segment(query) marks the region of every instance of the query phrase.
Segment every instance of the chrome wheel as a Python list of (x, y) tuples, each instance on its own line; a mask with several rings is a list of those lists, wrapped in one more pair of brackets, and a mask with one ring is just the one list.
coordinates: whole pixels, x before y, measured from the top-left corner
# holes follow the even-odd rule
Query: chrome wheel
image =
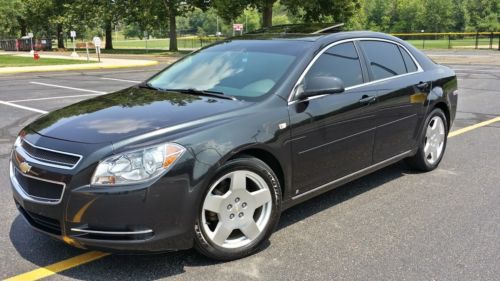
[(256, 173), (246, 170), (238, 170), (226, 174), (217, 180), (210, 188), (204, 200), (201, 217), (202, 221), (202, 227), (208, 238), (211, 242), (220, 247), (232, 249), (246, 246), (259, 237), (264, 230), (270, 220), (272, 209), (272, 202), (271, 192), (268, 185), (264, 179)]
[(440, 158), (443, 151), (445, 139), (445, 126), (443, 120), (440, 116), (434, 116), (430, 121), (427, 127), (426, 132), (424, 143), (424, 149), (425, 160), (431, 165), (437, 162)]

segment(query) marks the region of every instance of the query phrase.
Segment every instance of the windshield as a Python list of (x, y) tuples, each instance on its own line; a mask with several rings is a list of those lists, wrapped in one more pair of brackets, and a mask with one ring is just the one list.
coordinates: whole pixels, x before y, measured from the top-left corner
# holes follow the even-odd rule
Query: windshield
[(284, 48), (277, 47), (285, 42), (260, 41), (258, 45), (253, 41), (233, 41), (235, 42), (224, 43), (205, 49), (188, 56), (169, 67), (147, 82), (153, 87), (168, 90), (194, 89), (196, 90), (217, 92), (240, 99), (251, 100), (268, 94), (280, 82), (297, 58), (300, 48), (290, 48), (291, 45), (301, 45), (294, 43)]

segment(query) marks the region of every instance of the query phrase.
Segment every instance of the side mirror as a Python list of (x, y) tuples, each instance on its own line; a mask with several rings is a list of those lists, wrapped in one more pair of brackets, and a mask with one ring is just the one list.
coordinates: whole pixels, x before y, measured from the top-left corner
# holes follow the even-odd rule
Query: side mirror
[(322, 76), (316, 76), (318, 77), (313, 77), (305, 79), (305, 84), (302, 91), (297, 94), (297, 99), (303, 99), (314, 96), (329, 94), (341, 93), (345, 91), (344, 85), (342, 80), (338, 77)]

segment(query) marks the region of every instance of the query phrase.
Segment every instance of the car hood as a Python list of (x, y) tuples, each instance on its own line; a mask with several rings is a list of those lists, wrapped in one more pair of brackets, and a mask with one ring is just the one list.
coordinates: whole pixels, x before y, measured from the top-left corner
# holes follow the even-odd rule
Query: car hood
[(43, 116), (31, 124), (27, 128), (44, 136), (83, 143), (95, 143), (114, 142), (152, 131), (196, 120), (234, 110), (243, 107), (246, 103), (242, 101), (230, 100), (172, 92), (163, 92), (144, 88), (132, 87), (121, 91), (87, 100), (54, 111)]

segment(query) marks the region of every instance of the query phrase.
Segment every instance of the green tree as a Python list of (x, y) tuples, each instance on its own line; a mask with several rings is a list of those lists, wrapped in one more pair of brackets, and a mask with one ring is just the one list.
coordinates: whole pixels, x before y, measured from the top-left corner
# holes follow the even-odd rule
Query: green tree
[(295, 15), (299, 15), (305, 22), (347, 22), (361, 7), (359, 0), (337, 0), (335, 1), (327, 0), (309, 1), (299, 0), (282, 0), (281, 3), (286, 6), (291, 13)]
[(450, 30), (453, 25), (452, 19), (452, 15), (453, 5), (452, 0), (424, 0), (425, 12), (423, 18), (424, 28), (426, 31), (433, 32), (445, 32)]
[[(4, 37), (9, 36), (15, 36), (22, 23), (21, 22), (22, 15), (24, 8), (23, 2), (20, 0), (0, 0), (0, 36)], [(25, 35), (26, 31), (25, 29), (23, 35)]]
[(468, 0), (466, 3), (466, 8), (469, 15), (469, 22), (467, 28), (470, 31), (498, 31), (500, 28), (499, 20), (500, 20), (500, 0)]

